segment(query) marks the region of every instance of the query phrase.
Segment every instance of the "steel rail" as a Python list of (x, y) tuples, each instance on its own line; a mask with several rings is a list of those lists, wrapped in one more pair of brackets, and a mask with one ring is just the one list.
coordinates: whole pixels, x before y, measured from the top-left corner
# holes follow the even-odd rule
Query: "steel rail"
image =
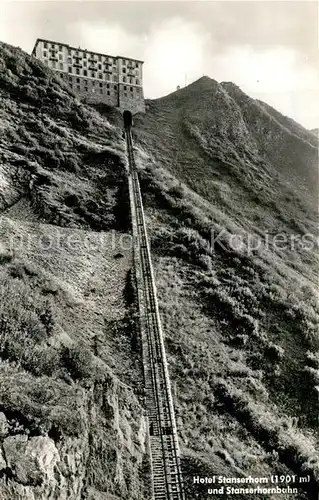
[(133, 144), (130, 126), (126, 126), (125, 130), (129, 168), (129, 181), (133, 234), (134, 248), (133, 248), (138, 290), (142, 341), (144, 376), (146, 399), (145, 403), (150, 429), (150, 447), (152, 468), (153, 490), (153, 500), (185, 500), (181, 469), (177, 430), (167, 362), (157, 299), (156, 287), (152, 264), (139, 180), (134, 157)]

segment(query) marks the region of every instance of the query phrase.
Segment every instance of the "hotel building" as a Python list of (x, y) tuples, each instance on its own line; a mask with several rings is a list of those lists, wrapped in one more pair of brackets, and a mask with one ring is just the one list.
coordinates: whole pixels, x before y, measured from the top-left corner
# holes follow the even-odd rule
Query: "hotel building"
[(128, 110), (133, 113), (145, 112), (143, 89), (143, 61), (120, 56), (113, 56), (77, 48), (58, 42), (38, 38), (31, 54), (57, 73), (62, 80), (77, 94), (82, 101), (89, 103), (102, 103), (119, 108), (121, 111)]

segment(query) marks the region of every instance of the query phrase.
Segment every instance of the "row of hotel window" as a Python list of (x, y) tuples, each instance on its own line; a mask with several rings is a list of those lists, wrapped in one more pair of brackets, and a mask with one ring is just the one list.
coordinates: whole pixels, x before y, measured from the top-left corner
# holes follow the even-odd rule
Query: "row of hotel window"
[[(67, 59), (67, 64), (72, 65), (72, 59), (73, 58), (69, 57)], [(44, 59), (48, 58), (48, 55), (46, 51), (43, 51), (43, 55)], [(93, 68), (95, 69), (102, 70), (102, 63), (99, 63), (97, 68)], [(139, 71), (140, 70), (136, 69), (134, 74), (138, 77), (139, 75)], [(59, 54), (59, 61), (63, 61), (63, 55), (61, 54)], [(127, 68), (123, 67), (122, 70), (123, 74), (127, 74), (126, 73)], [(83, 64), (84, 68), (87, 68), (87, 61), (83, 61)], [(114, 64), (113, 69), (116, 70), (117, 68), (116, 64), (115, 66)], [(108, 66), (108, 63), (104, 63), (106, 67), (106, 69), (108, 69), (107, 64)], [(132, 70), (130, 70), (128, 71), (132, 73)], [(78, 64), (76, 61), (74, 64)]]
[[(91, 87), (95, 88), (95, 82), (90, 80), (88, 80), (81, 78), (72, 79), (72, 77), (67, 77), (68, 76), (60, 72), (60, 78), (64, 80), (66, 78), (66, 81), (67, 79), (69, 85), (73, 88), (73, 83), (77, 85), (75, 86), (79, 91), (84, 85), (84, 90), (88, 92), (88, 85), (90, 82), (91, 86)], [(112, 90), (112, 86), (115, 91), (117, 90), (117, 85), (113, 85), (109, 84), (109, 83), (103, 85), (103, 83), (99, 82), (98, 88), (100, 91), (100, 93), (103, 93), (103, 88), (109, 89), (107, 91), (107, 95), (109, 95)], [(126, 92), (128, 90), (133, 93), (133, 88), (132, 86), (128, 88), (124, 84), (123, 88), (124, 92), (124, 96), (127, 96)], [(137, 87), (136, 91), (136, 95), (140, 93), (140, 91)]]
[[(72, 74), (74, 69), (75, 69), (75, 73), (73, 74), (80, 75), (81, 75), (82, 71), (83, 71), (83, 76), (88, 77), (100, 79), (102, 80), (103, 78), (103, 74), (101, 73), (96, 73), (93, 71), (83, 70), (78, 69), (80, 68), (74, 68), (70, 65), (68, 68), (68, 73)], [(126, 83), (140, 85), (140, 81), (137, 77), (135, 80), (135, 78), (123, 76), (122, 79), (123, 83)], [(51, 63), (50, 61), (50, 66), (54, 69), (64, 70), (64, 66), (63, 63), (59, 63), (59, 67), (55, 61), (52, 61)], [(112, 80), (111, 76), (108, 72), (105, 76), (105, 80)], [(116, 82), (118, 81), (118, 77), (117, 75), (113, 75), (113, 81)], [(45, 64), (49, 65), (49, 61), (44, 61)]]
[[(68, 53), (70, 55), (73, 53), (77, 57), (83, 57), (83, 59), (90, 59), (94, 60), (96, 56), (98, 61), (108, 61), (109, 63), (113, 63), (113, 58), (109, 56), (103, 56), (100, 54), (90, 53), (84, 50), (74, 49), (67, 47)], [(63, 46), (59, 44), (44, 42), (43, 47), (50, 50), (62, 52), (63, 50)], [(130, 64), (134, 63), (136, 68), (139, 68), (139, 63), (132, 60), (128, 60), (122, 59), (122, 65)], [(63, 54), (58, 54), (61, 55)]]

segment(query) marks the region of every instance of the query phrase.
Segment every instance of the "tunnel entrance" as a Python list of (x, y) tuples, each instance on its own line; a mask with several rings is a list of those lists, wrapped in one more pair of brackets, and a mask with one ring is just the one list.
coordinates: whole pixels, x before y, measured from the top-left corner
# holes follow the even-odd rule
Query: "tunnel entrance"
[(123, 113), (124, 127), (127, 128), (131, 128), (132, 124), (132, 113), (130, 111), (126, 110)]

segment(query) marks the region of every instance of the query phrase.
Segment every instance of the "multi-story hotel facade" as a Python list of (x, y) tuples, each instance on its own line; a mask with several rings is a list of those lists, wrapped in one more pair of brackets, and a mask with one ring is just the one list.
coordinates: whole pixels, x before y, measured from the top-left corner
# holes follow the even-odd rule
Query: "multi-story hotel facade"
[(126, 57), (108, 55), (70, 46), (62, 43), (43, 39), (37, 39), (32, 54), (57, 73), (62, 80), (85, 102), (92, 103), (102, 103), (119, 108), (121, 111), (128, 110), (133, 113), (145, 112), (145, 107), (143, 91), (143, 61), (133, 59)]

